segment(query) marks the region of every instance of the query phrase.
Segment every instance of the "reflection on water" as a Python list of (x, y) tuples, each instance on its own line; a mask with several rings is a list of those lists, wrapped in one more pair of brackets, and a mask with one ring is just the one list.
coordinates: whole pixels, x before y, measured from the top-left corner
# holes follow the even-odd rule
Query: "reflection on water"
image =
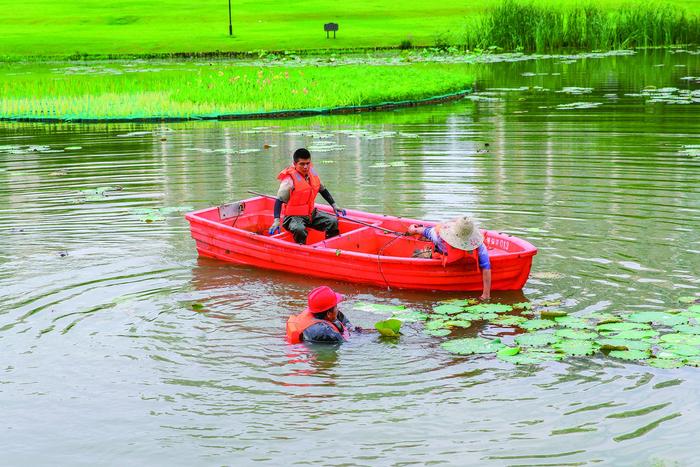
[[(363, 334), (338, 349), (291, 347), (283, 342), (286, 316), (303, 308), (307, 293), (319, 280), (198, 259), (183, 216), (166, 212), (162, 219), (144, 223), (143, 209), (190, 206), (200, 208), (248, 196), (247, 190), (274, 192), (277, 172), (287, 164), (293, 148), (315, 145), (314, 160), (323, 179), (343, 207), (434, 220), (472, 212), (485, 226), (527, 238), (540, 249), (525, 290), (493, 294), (499, 301), (561, 300), (566, 311), (577, 316), (597, 311), (664, 310), (677, 306), (677, 297), (700, 292), (700, 160), (697, 156), (700, 104), (650, 103), (641, 92), (645, 87), (697, 90), (699, 83), (686, 77), (700, 76), (699, 55), (654, 53), (572, 61), (558, 59), (489, 65), (476, 100), (389, 113), (280, 121), (159, 125), (1, 125), (0, 132), (0, 339), (3, 349), (0, 384), (9, 463), (31, 458), (34, 464), (83, 463), (85, 458), (131, 463), (231, 464), (304, 462), (359, 465), (425, 463), (515, 465), (612, 463), (689, 462), (697, 428), (697, 369), (660, 370), (601, 357), (579, 358), (538, 366), (514, 367), (488, 357), (453, 357), (439, 348), (443, 339), (424, 335), (420, 324), (406, 323), (397, 342)], [(355, 324), (367, 327), (386, 316), (352, 309), (357, 301), (402, 304), (424, 311), (440, 300), (464, 295), (391, 290), (329, 282), (349, 299), (340, 306)], [(461, 331), (466, 336), (512, 334), (511, 328), (486, 327)], [(600, 103), (590, 110), (568, 106), (575, 102)], [(104, 193), (85, 194), (101, 187), (121, 187)], [(192, 311), (192, 302), (205, 305), (201, 312)], [(342, 449), (327, 440), (342, 440)]]

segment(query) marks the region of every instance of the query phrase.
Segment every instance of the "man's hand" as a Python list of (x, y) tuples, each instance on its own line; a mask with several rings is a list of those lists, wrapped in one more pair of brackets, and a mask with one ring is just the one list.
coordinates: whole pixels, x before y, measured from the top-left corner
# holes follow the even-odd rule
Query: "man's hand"
[(276, 233), (280, 233), (281, 231), (280, 226), (280, 222), (279, 218), (275, 218), (273, 223), (270, 227), (268, 231), (269, 235), (273, 235)]
[(344, 217), (347, 215), (346, 210), (341, 208), (336, 205), (338, 204), (333, 204), (332, 207), (336, 215), (336, 216), (340, 217), (340, 216)]
[(424, 228), (423, 227), (417, 224), (412, 224), (407, 228), (407, 233), (410, 235), (421, 234), (422, 236)]

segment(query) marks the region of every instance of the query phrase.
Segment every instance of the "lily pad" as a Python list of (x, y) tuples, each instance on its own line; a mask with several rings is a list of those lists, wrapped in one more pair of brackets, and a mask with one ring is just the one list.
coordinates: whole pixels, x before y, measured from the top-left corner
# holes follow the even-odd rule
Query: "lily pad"
[(447, 326), (445, 321), (441, 320), (432, 320), (428, 322), (427, 322), (425, 326), (426, 331), (427, 330), (434, 330), (445, 329)]
[(416, 311), (410, 310), (406, 310), (402, 311), (396, 312), (391, 316), (404, 322), (413, 322), (426, 321), (429, 317), (427, 314)]
[(588, 331), (581, 330), (567, 329), (560, 329), (555, 332), (555, 335), (561, 338), (570, 339), (593, 340), (599, 337), (597, 333)]
[(515, 303), (511, 305), (514, 310), (527, 310), (531, 308), (531, 303), (529, 302), (518, 302), (520, 303)]
[(605, 351), (618, 350), (632, 350), (649, 351), (651, 347), (651, 343), (647, 341), (643, 341), (630, 339), (612, 338), (604, 338), (596, 341), (600, 346), (601, 350)]
[(700, 313), (700, 304), (696, 304), (698, 305), (691, 305), (687, 310), (688, 312), (695, 313)]
[[(470, 313), (459, 313), (461, 314), (454, 315), (449, 318), (453, 319), (471, 321), (476, 321), (489, 319), (485, 317), (487, 315), (481, 315)], [(494, 317), (497, 317), (498, 315), (493, 314)]]
[(690, 296), (682, 296), (684, 297), (679, 297), (678, 302), (684, 304), (691, 304), (700, 303), (700, 297)]
[(448, 335), (452, 332), (448, 329), (435, 329), (433, 330), (427, 329), (423, 332), (426, 334), (435, 337), (443, 337)]
[(548, 333), (524, 333), (526, 334), (521, 334), (515, 337), (515, 342), (522, 346), (529, 347), (543, 347), (557, 342), (561, 339), (554, 334)]
[(540, 312), (540, 317), (543, 319), (554, 319), (564, 317), (568, 315), (568, 313), (564, 311), (558, 310), (544, 310)]
[(681, 316), (663, 312), (646, 311), (648, 312), (640, 312), (631, 314), (628, 318), (628, 321), (642, 323), (654, 323), (667, 326), (672, 326), (682, 324), (686, 324), (689, 318)]
[(673, 354), (677, 356), (684, 357), (691, 357), (700, 356), (700, 348), (691, 345), (681, 344), (677, 344), (663, 343), (660, 347), (664, 350)]
[(521, 351), (515, 355), (497, 355), (497, 358), (502, 361), (518, 365), (525, 364), (541, 364), (549, 361), (562, 360), (563, 355), (550, 352), (542, 351), (540, 349)]
[(568, 316), (561, 317), (555, 318), (557, 324), (566, 328), (575, 329), (589, 329), (593, 326), (586, 320), (581, 318)]
[(450, 320), (445, 322), (445, 325), (451, 327), (455, 327), (468, 328), (472, 325), (472, 321), (462, 320)]
[(519, 325), (522, 329), (529, 330), (534, 330), (545, 329), (556, 326), (556, 324), (553, 320), (543, 319), (535, 319), (533, 320), (529, 320)]
[(653, 367), (665, 369), (669, 369), (678, 368), (684, 366), (684, 362), (680, 360), (660, 358), (654, 358), (648, 360), (648, 364)]
[(482, 304), (473, 305), (465, 308), (465, 311), (477, 314), (492, 313), (505, 313), (513, 310), (513, 306), (502, 304), (494, 304), (480, 303)]
[(622, 322), (622, 318), (616, 315), (608, 313), (599, 313), (601, 314), (596, 314), (589, 316), (595, 321), (597, 325)]
[(594, 342), (588, 340), (572, 339), (567, 339), (551, 345), (552, 347), (568, 355), (574, 356), (593, 355), (598, 349), (598, 345)]
[(495, 353), (505, 346), (499, 339), (491, 340), (478, 337), (476, 338), (465, 338), (452, 340), (445, 342), (441, 345), (444, 349), (452, 353), (462, 355)]
[(520, 348), (518, 347), (509, 347), (507, 346), (502, 348), (497, 351), (497, 357), (506, 356), (511, 356), (516, 355), (520, 352)]
[(651, 326), (643, 323), (623, 322), (616, 322), (612, 323), (599, 324), (596, 329), (599, 331), (616, 331), (639, 330), (646, 330), (651, 329)]
[(200, 311), (204, 309), (204, 305), (200, 303), (192, 303), (190, 306), (190, 308), (194, 311)]
[(490, 322), (493, 324), (505, 326), (518, 326), (527, 320), (527, 318), (521, 316), (505, 315), (498, 315), (498, 317)]
[(400, 333), (400, 329), (402, 322), (397, 319), (386, 319), (388, 320), (380, 321), (375, 323), (375, 327), (379, 333), (383, 336), (388, 337), (399, 337)]
[(700, 345), (700, 335), (696, 335), (680, 333), (673, 333), (669, 334), (665, 334), (658, 339), (663, 342), (674, 344), (696, 345)]
[(543, 301), (535, 303), (536, 306), (541, 307), (548, 307), (559, 306), (562, 304), (561, 300), (543, 300)]
[(394, 305), (378, 304), (362, 302), (358, 302), (353, 305), (353, 308), (362, 311), (382, 313), (391, 312), (391, 313), (406, 310), (406, 307), (403, 305)]
[(688, 325), (684, 324), (682, 325), (678, 325), (673, 327), (673, 330), (679, 333), (689, 334), (696, 335), (700, 335), (700, 326), (696, 325)]
[(454, 304), (444, 304), (434, 307), (433, 308), (433, 312), (439, 314), (456, 314), (464, 311), (462, 307), (458, 305)]
[(645, 360), (650, 358), (650, 354), (648, 352), (640, 350), (614, 350), (607, 354), (611, 357), (631, 361)]
[(477, 304), (479, 300), (473, 299), (451, 299), (449, 300), (445, 300), (440, 302), (441, 304), (454, 305), (460, 307), (465, 307), (471, 305)]
[(623, 339), (649, 339), (658, 336), (659, 332), (650, 328), (649, 330), (631, 330), (614, 333), (607, 333), (605, 334), (616, 338)]

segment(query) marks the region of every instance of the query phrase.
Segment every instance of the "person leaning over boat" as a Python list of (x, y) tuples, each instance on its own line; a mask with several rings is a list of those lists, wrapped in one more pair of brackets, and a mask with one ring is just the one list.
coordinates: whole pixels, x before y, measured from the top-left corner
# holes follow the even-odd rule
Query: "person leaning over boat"
[(479, 298), (483, 300), (489, 300), (491, 287), (491, 267), (487, 249), (484, 243), (483, 236), (473, 219), (463, 216), (448, 222), (440, 223), (433, 227), (425, 227), (414, 224), (409, 226), (407, 232), (412, 235), (418, 234), (433, 242), (436, 252), (446, 256), (446, 263), (452, 263), (464, 257), (466, 252), (477, 251), (479, 267), (482, 273), (483, 289), (482, 294)]
[(338, 304), (343, 300), (343, 296), (336, 293), (328, 286), (323, 286), (313, 289), (307, 296), (308, 307), (298, 315), (292, 315), (288, 320), (286, 326), (287, 339), (292, 344), (297, 344), (302, 342), (313, 343), (341, 343), (347, 340), (349, 336), (349, 332), (352, 327), (347, 318), (338, 309)]
[[(278, 191), (274, 209), (274, 221), (269, 230), (270, 235), (280, 232), (280, 219), (282, 203), (286, 203), (285, 216), (282, 226), (293, 234), (294, 241), (299, 244), (305, 244), (307, 237), (307, 228), (324, 231), (327, 239), (339, 235), (337, 215), (346, 216), (346, 211), (338, 207), (330, 193), (322, 183), (311, 162), (311, 153), (305, 148), (300, 148), (293, 153), (293, 164), (279, 173), (277, 178), (281, 181)], [(336, 216), (315, 209), (315, 199), (318, 193), (332, 206)]]

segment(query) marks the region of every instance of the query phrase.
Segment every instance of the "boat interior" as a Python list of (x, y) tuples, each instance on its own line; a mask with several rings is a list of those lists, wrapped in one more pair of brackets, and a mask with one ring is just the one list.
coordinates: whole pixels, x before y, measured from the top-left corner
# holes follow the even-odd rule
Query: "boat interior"
[[(412, 221), (388, 216), (384, 218), (365, 218), (354, 214), (348, 218), (339, 218), (340, 236), (326, 239), (324, 232), (308, 229), (307, 245), (316, 248), (330, 248), (345, 251), (376, 255), (409, 258), (415, 257), (430, 258), (430, 254), (420, 250), (432, 249), (432, 243), (414, 236), (400, 236), (395, 232), (404, 232)], [(260, 235), (268, 236), (268, 230), (273, 221), (274, 200), (266, 198), (255, 198), (237, 203), (232, 203), (200, 212), (200, 216), (218, 223)], [(486, 235), (485, 242), (491, 254), (506, 253), (519, 249), (519, 246), (505, 238)], [(292, 234), (282, 229), (281, 233), (275, 234), (271, 238), (293, 242)]]

